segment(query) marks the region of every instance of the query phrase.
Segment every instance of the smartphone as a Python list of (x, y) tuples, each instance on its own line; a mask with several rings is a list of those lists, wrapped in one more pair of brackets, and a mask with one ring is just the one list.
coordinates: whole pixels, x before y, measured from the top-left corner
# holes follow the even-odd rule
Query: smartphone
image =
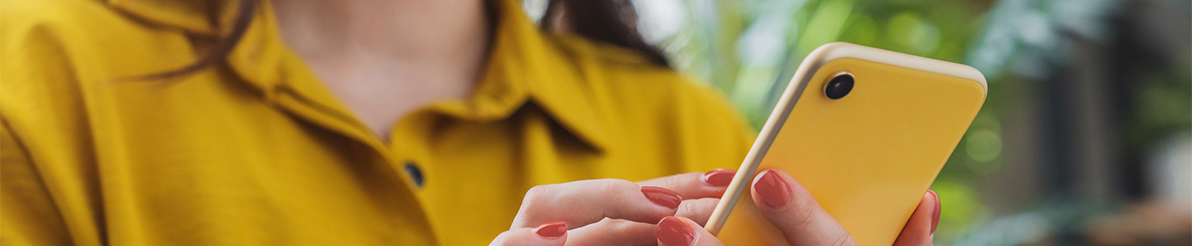
[(783, 235), (758, 212), (748, 190), (758, 169), (777, 168), (788, 172), (810, 191), (815, 200), (849, 232), (858, 245), (891, 245), (983, 105), (987, 90), (986, 81), (979, 71), (969, 66), (840, 42), (823, 45), (811, 52), (796, 71), (737, 173), (706, 225), (707, 230), (726, 243), (740, 245), (788, 245)]

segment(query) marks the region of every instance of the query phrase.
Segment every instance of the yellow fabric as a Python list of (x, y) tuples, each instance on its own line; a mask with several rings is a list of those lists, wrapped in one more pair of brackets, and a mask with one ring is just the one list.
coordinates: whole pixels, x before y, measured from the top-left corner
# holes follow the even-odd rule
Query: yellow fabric
[[(483, 245), (508, 227), (525, 191), (535, 185), (595, 178), (647, 179), (676, 173), (737, 167), (754, 136), (728, 104), (712, 90), (689, 83), (674, 71), (650, 64), (633, 52), (571, 36), (539, 33), (514, 0), (494, 2), (498, 15), (493, 48), (485, 75), (470, 100), (437, 102), (403, 117), (394, 127), (388, 143), (377, 137), (332, 95), (293, 52), (281, 43), (269, 4), (264, 2), (245, 38), (223, 64), (177, 81), (124, 81), (128, 77), (170, 70), (191, 62), (217, 33), (206, 13), (218, 12), (226, 17), (231, 9), (181, 0), (0, 0), (0, 133), (0, 245)], [(425, 177), (423, 186), (416, 185), (405, 169), (406, 162), (417, 166)]]

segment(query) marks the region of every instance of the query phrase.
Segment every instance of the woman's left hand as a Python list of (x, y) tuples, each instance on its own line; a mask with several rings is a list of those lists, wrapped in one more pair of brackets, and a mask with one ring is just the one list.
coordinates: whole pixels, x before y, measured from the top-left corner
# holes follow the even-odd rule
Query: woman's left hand
[(656, 223), (669, 216), (683, 217), (698, 226), (705, 223), (735, 174), (735, 170), (719, 169), (704, 173), (687, 173), (638, 182), (614, 179), (584, 180), (558, 184), (535, 186), (528, 191), (509, 231), (500, 234), (490, 245), (652, 245), (656, 243), (655, 231)]

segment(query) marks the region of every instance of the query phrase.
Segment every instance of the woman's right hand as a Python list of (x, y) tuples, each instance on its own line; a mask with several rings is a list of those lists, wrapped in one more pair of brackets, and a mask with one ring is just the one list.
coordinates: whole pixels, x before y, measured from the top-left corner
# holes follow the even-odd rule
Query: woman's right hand
[(656, 243), (655, 231), (657, 222), (668, 216), (683, 217), (701, 225), (705, 223), (735, 174), (735, 170), (719, 169), (704, 173), (687, 173), (639, 182), (614, 179), (584, 180), (558, 184), (536, 186), (528, 191), (509, 231), (500, 234), (490, 245), (652, 245)]
[[(752, 185), (751, 196), (760, 213), (777, 229), (782, 232), (788, 242), (794, 246), (828, 245), (851, 246), (857, 245), (851, 235), (829, 214), (818, 204), (807, 189), (785, 171), (775, 169), (761, 171), (754, 179)], [(937, 225), (940, 208), (940, 203), (937, 193), (929, 190), (923, 196), (900, 233), (893, 243), (894, 246), (929, 246), (933, 244), (932, 235)], [(667, 217), (658, 223), (657, 231), (658, 245), (669, 246), (724, 246), (722, 242), (703, 228), (703, 224), (678, 217)]]

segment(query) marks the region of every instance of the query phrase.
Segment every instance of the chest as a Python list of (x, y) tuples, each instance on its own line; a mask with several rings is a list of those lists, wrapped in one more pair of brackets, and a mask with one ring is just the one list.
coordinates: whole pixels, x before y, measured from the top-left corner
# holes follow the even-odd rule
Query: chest
[[(507, 119), (492, 121), (459, 120), (430, 113), (413, 113), (396, 125), (389, 145), (375, 146), (358, 140), (343, 132), (289, 112), (268, 107), (217, 110), (221, 115), (201, 114), (200, 110), (181, 109), (152, 111), (170, 115), (143, 115), (144, 122), (120, 126), (116, 132), (130, 132), (121, 148), (153, 151), (135, 151), (126, 156), (104, 161), (104, 176), (121, 181), (103, 186), (110, 218), (110, 233), (139, 233), (153, 227), (154, 235), (179, 235), (187, 238), (154, 238), (159, 245), (182, 240), (220, 244), (232, 243), (209, 241), (233, 238), (264, 244), (340, 244), (367, 245), (438, 240), (442, 245), (464, 245), (487, 241), (508, 227), (526, 190), (536, 185), (595, 178), (642, 179), (670, 174), (676, 167), (660, 158), (613, 149), (597, 150), (579, 140), (534, 106), (526, 106)], [(421, 182), (414, 182), (415, 169)]]

